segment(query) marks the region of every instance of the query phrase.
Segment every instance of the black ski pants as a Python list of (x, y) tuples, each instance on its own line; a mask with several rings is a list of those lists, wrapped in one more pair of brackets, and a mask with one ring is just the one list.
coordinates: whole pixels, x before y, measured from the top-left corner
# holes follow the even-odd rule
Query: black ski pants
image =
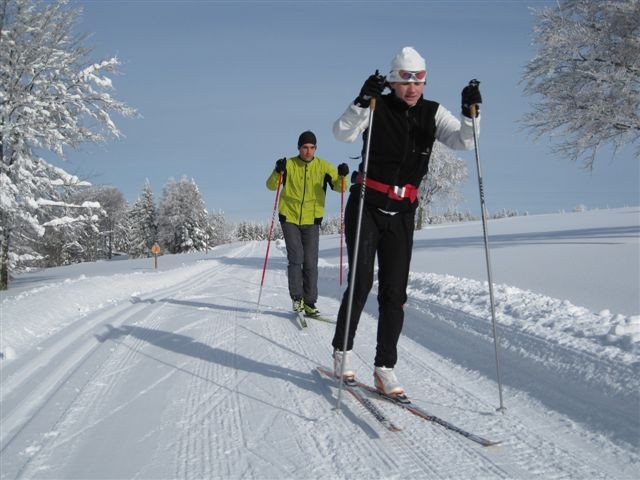
[[(346, 350), (351, 350), (361, 314), (373, 284), (376, 255), (378, 262), (378, 309), (377, 344), (374, 366), (394, 367), (397, 361), (397, 343), (402, 330), (404, 319), (403, 307), (407, 299), (407, 284), (413, 244), (414, 223), (415, 211), (389, 215), (365, 203), (363, 213), (359, 248), (354, 285), (353, 302)], [(353, 269), (353, 259), (356, 236), (359, 198), (359, 192), (353, 192), (349, 197), (345, 211), (345, 239), (347, 247), (349, 266)], [(348, 304), (349, 284), (343, 296), (338, 315), (336, 328), (332, 344), (335, 349), (342, 350), (343, 346)], [(349, 283), (352, 276), (349, 272)]]

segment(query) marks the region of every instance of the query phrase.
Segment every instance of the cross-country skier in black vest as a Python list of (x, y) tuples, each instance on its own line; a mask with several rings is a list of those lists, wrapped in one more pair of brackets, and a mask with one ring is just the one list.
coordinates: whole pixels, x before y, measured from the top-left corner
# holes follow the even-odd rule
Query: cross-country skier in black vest
[[(336, 328), (332, 344), (334, 348), (334, 374), (339, 377), (344, 361), (344, 378), (353, 378), (352, 351), (357, 326), (374, 279), (374, 266), (376, 255), (378, 262), (378, 297), (379, 311), (376, 353), (374, 363), (374, 382), (377, 388), (390, 395), (402, 395), (404, 391), (397, 379), (394, 370), (397, 360), (397, 343), (403, 326), (404, 316), (403, 307), (407, 299), (406, 293), (412, 249), (418, 189), (427, 172), (433, 144), (436, 139), (452, 149), (469, 150), (474, 148), (471, 105), (478, 105), (482, 101), (477, 82), (471, 82), (462, 92), (462, 116), (460, 120), (438, 103), (423, 98), (427, 72), (425, 59), (413, 47), (404, 47), (392, 60), (388, 79), (377, 72), (366, 80), (358, 96), (334, 124), (333, 133), (338, 140), (352, 142), (362, 133), (364, 158), (367, 140), (371, 98), (376, 98), (372, 128), (361, 229), (350, 323), (346, 348), (343, 352), (349, 289), (345, 291), (339, 311)], [(363, 163), (355, 173), (345, 212), (345, 235), (350, 269), (354, 267), (352, 263), (355, 244)], [(381, 95), (386, 86), (390, 87), (392, 93)], [(475, 120), (478, 129), (479, 117)]]

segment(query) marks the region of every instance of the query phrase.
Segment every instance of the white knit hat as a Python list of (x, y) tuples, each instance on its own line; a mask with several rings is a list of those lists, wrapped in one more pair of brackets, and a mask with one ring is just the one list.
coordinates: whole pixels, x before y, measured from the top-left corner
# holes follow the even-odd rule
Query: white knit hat
[(426, 78), (421, 80), (415, 79), (415, 77), (409, 80), (400, 79), (398, 72), (401, 70), (413, 72), (426, 71), (426, 63), (424, 58), (412, 47), (403, 47), (392, 60), (390, 73), (387, 79), (388, 82), (411, 82), (420, 83), (424, 82)]

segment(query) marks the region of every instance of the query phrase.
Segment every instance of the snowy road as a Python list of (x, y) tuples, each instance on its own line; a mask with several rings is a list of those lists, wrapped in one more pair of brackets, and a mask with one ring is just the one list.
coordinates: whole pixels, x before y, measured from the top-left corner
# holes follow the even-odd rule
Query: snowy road
[[(256, 242), (225, 247), (202, 261), (186, 264), (176, 282), (88, 312), (2, 368), (1, 478), (506, 478), (633, 478), (638, 472), (638, 366), (544, 338), (512, 324), (501, 329), (506, 414), (496, 413), (498, 393), (489, 323), (450, 303), (429, 298), (424, 277), (413, 275), (398, 372), (412, 398), (429, 411), (479, 435), (503, 441), (500, 447), (484, 448), (440, 426), (422, 420), (386, 402), (374, 402), (404, 430), (396, 434), (385, 430), (350, 396), (343, 396), (342, 413), (334, 411), (337, 389), (315, 371), (317, 366), (330, 364), (333, 325), (314, 321), (303, 331), (291, 316), (282, 247), (273, 250), (259, 316), (255, 311), (265, 244)], [(374, 348), (376, 304), (370, 301), (358, 332), (356, 366), (360, 379), (369, 382)], [(320, 304), (329, 316), (337, 311), (341, 289), (336, 283), (336, 267), (320, 268)]]

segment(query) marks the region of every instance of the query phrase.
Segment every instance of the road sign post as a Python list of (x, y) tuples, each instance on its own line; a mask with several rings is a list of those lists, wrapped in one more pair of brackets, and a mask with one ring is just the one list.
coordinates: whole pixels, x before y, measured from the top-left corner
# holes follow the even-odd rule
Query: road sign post
[(158, 263), (157, 261), (157, 257), (160, 252), (160, 247), (156, 242), (151, 248), (151, 252), (153, 253), (154, 257), (154, 269), (157, 269)]

